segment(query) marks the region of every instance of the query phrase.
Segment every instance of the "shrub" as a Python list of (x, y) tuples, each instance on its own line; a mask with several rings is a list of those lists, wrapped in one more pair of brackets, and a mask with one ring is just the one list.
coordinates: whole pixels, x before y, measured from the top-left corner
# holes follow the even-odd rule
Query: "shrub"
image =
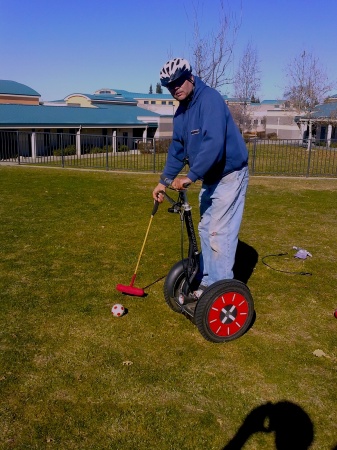
[(171, 142), (171, 139), (155, 139), (153, 144), (150, 140), (150, 142), (139, 142), (137, 147), (141, 154), (148, 154), (156, 152), (155, 153), (157, 154), (162, 153), (167, 153), (168, 151), (169, 146)]
[(246, 143), (247, 143), (254, 140), (257, 136), (255, 132), (247, 132), (243, 134), (243, 138), (245, 142)]
[(268, 139), (273, 140), (277, 140), (278, 138), (277, 139), (277, 134), (274, 132), (270, 133), (268, 133), (267, 136)]
[(104, 153), (105, 151), (105, 149), (96, 146), (96, 147), (91, 148), (90, 153), (91, 154)]
[(160, 153), (167, 153), (168, 151), (168, 149), (172, 141), (170, 140), (172, 139), (158, 139), (156, 140), (155, 141), (155, 150), (157, 154)]
[(126, 145), (122, 145), (118, 147), (117, 152), (127, 152), (129, 151), (129, 147)]
[(76, 155), (76, 146), (74, 145), (68, 145), (68, 146), (62, 149), (62, 148), (57, 149), (53, 151), (53, 155), (56, 156), (62, 156)]
[(138, 142), (137, 147), (141, 154), (148, 154), (153, 152), (153, 146), (151, 142)]

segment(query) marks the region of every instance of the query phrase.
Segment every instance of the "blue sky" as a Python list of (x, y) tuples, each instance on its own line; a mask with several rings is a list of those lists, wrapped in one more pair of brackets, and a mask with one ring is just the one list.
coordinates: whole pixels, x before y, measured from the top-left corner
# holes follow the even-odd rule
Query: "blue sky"
[[(148, 93), (150, 84), (154, 87), (159, 80), (159, 70), (170, 56), (189, 57), (193, 31), (193, 16), (192, 5), (198, 5), (201, 27), (204, 32), (211, 31), (218, 24), (219, 0), (171, 0), (167, 2), (153, 0), (0, 0), (0, 79), (13, 80), (27, 85), (40, 92), (42, 100), (61, 99), (72, 93), (92, 93), (96, 90), (105, 87)], [(337, 81), (337, 61), (336, 54), (337, 28), (334, 23), (337, 16), (337, 0), (225, 0), (225, 5), (230, 5), (231, 12), (241, 18), (242, 22), (238, 35), (234, 55), (234, 63), (239, 60), (249, 40), (257, 49), (260, 58), (261, 80), (260, 99), (282, 99), (286, 79), (284, 69), (290, 60), (305, 50), (316, 55), (332, 81)], [(221, 88), (223, 94), (232, 94), (229, 85)], [(331, 93), (337, 93), (337, 85)]]

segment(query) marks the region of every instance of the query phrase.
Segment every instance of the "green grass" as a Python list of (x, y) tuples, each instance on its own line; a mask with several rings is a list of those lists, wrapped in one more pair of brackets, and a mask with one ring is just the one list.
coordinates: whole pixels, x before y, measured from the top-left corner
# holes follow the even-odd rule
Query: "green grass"
[[(167, 204), (162, 206), (154, 218), (137, 276), (136, 286), (147, 287), (147, 298), (125, 297), (114, 289), (117, 283), (129, 284), (145, 234), (152, 209), (151, 191), (159, 176), (22, 167), (0, 167), (0, 393), (0, 449), (182, 449), (201, 450), (240, 449), (241, 445), (227, 445), (238, 432), (237, 440), (247, 440), (244, 449), (309, 448), (311, 425), (314, 435), (310, 450), (331, 450), (337, 443), (336, 420), (336, 341), (337, 321), (332, 314), (337, 307), (335, 245), (337, 239), (336, 216), (337, 180), (261, 178), (251, 178), (240, 239), (258, 252), (258, 262), (248, 283), (255, 301), (256, 319), (251, 329), (241, 338), (226, 344), (214, 344), (206, 341), (190, 321), (169, 309), (163, 298), (163, 277), (180, 257), (179, 217), (167, 213)], [(270, 269), (262, 263), (263, 256), (287, 252), (287, 256), (267, 258), (266, 263), (279, 270), (312, 272), (312, 276), (291, 275)], [(307, 249), (314, 256), (303, 261), (293, 259), (293, 244)], [(122, 302), (129, 313), (118, 320), (110, 315), (111, 305)], [(189, 189), (196, 223), (198, 185)], [(268, 421), (273, 432), (261, 431)], [(315, 350), (324, 351), (323, 357), (315, 356)], [(287, 439), (298, 445), (284, 444)]]

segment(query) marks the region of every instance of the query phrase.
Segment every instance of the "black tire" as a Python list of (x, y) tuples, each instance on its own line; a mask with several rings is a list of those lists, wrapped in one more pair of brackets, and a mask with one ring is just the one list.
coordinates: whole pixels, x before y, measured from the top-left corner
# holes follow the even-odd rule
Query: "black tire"
[(182, 313), (181, 307), (177, 304), (178, 298), (181, 288), (184, 283), (186, 279), (184, 268), (184, 264), (186, 264), (186, 259), (184, 262), (180, 261), (173, 266), (167, 276), (164, 283), (164, 297), (167, 304), (173, 311), (178, 313)]
[(217, 343), (230, 341), (238, 338), (246, 332), (252, 321), (254, 314), (254, 302), (248, 287), (243, 283), (237, 280), (223, 280), (213, 284), (204, 291), (197, 304), (195, 312), (195, 323), (199, 331), (206, 340)]

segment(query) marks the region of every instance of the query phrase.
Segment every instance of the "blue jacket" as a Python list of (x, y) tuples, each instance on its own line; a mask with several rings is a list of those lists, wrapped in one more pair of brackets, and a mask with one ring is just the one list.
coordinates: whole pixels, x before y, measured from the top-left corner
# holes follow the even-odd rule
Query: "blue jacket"
[(203, 180), (207, 185), (218, 181), (225, 175), (242, 168), (248, 164), (248, 154), (246, 146), (226, 104), (219, 92), (208, 86), (198, 77), (194, 75), (195, 85), (191, 100), (187, 103), (181, 102), (175, 114), (173, 124), (173, 135), (172, 142), (169, 148), (167, 161), (161, 178), (174, 179), (182, 169), (187, 158), (190, 168), (187, 175), (192, 181)]

